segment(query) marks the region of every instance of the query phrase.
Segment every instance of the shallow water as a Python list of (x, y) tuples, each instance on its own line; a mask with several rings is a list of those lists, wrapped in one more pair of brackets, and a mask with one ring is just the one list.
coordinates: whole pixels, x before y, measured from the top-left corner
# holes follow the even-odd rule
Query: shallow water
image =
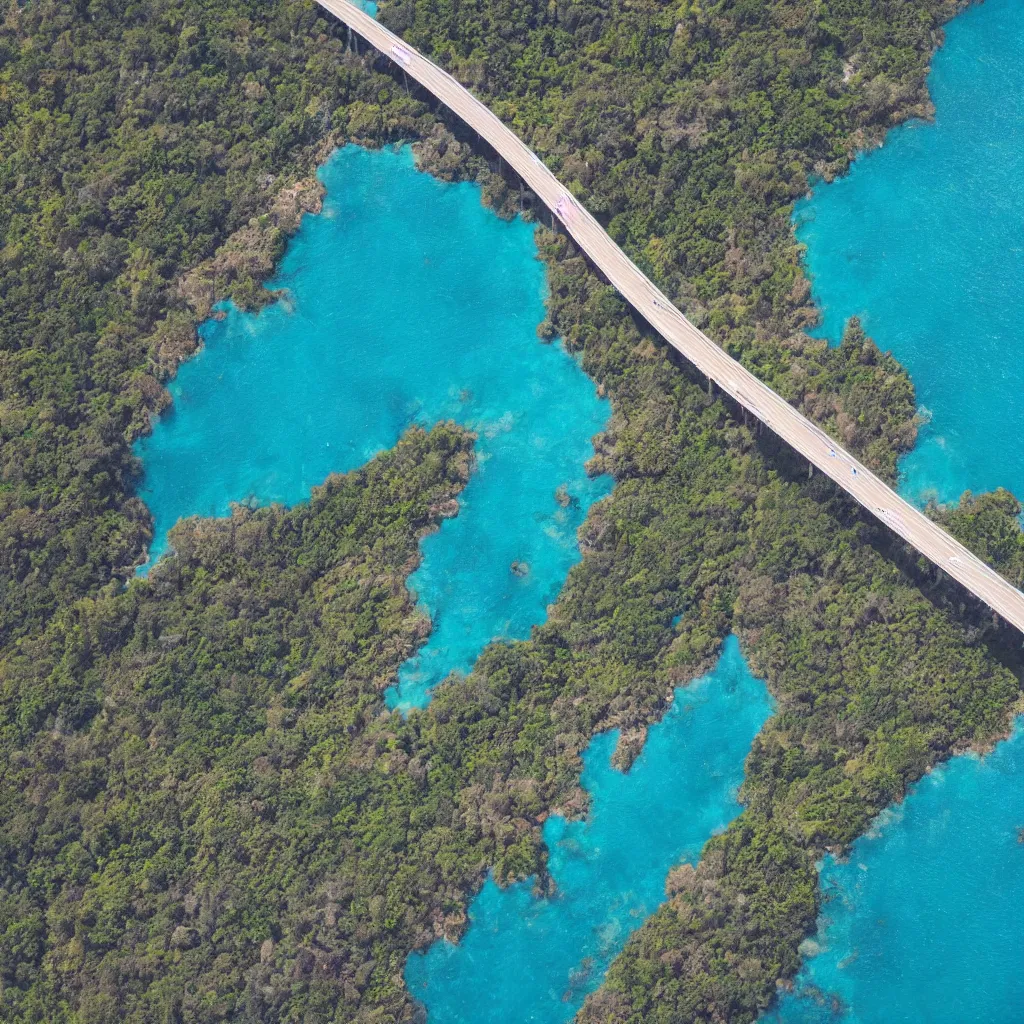
[(796, 205), (797, 237), (805, 243), (815, 298), (824, 309), (823, 335), (838, 341), (846, 318), (856, 313), (882, 349), (891, 349), (914, 378), (919, 404), (932, 415), (915, 448), (902, 462), (902, 491), (912, 500), (956, 501), (966, 488), (976, 492), (1005, 486), (1024, 498), (1024, 212), (1024, 4), (1017, 0), (985, 0), (948, 25), (946, 45), (936, 55), (928, 84), (937, 110), (934, 124), (912, 123), (890, 133), (883, 147), (857, 159), (847, 177), (815, 188), (811, 198)]
[[(857, 313), (882, 348), (890, 348), (911, 372), (921, 404), (932, 416), (913, 452), (903, 459), (901, 489), (910, 499), (955, 501), (965, 489), (980, 491), (1003, 485), (1024, 496), (1024, 447), (1019, 440), (1024, 408), (1024, 54), (1024, 5), (1017, 0), (986, 0), (952, 22), (928, 83), (937, 109), (935, 124), (911, 124), (892, 132), (882, 148), (858, 159), (847, 178), (817, 188), (794, 212), (818, 302), (824, 306), (823, 334), (837, 340), (847, 317)], [(899, 1022), (1016, 1024), (1024, 1018), (1024, 915), (1024, 844), (1024, 736), (1021, 726), (987, 758), (959, 757), (922, 780), (902, 805), (885, 811), (843, 864), (827, 857), (821, 868), (822, 914), (794, 995), (784, 998), (769, 1024), (889, 1024)]]
[[(575, 533), (592, 502), (610, 491), (610, 479), (588, 480), (583, 464), (593, 453), (591, 437), (605, 425), (609, 409), (580, 367), (558, 344), (544, 345), (535, 334), (544, 313), (545, 277), (529, 224), (503, 221), (481, 205), (478, 186), (443, 184), (415, 170), (410, 150), (372, 152), (352, 146), (336, 152), (319, 172), (328, 190), (321, 216), (306, 216), (269, 287), (287, 289), (287, 298), (252, 315), (228, 306), (224, 318), (203, 325), (204, 347), (170, 383), (174, 407), (137, 446), (146, 470), (141, 493), (155, 517), (154, 557), (166, 549), (166, 531), (181, 515), (226, 515), (233, 501), (296, 503), (333, 471), (348, 471), (395, 443), (406, 427), (450, 418), (478, 432), (477, 468), (460, 499), (461, 513), (423, 541), (423, 561), (410, 583), (435, 621), (429, 643), (401, 671), (399, 691), (390, 691), (391, 705), (416, 706), (427, 703), (430, 687), (454, 669), (467, 671), (484, 645), (494, 638), (524, 638), (545, 613), (579, 554)], [(564, 508), (555, 498), (560, 486), (574, 499)], [(509, 569), (514, 560), (529, 566), (523, 577)]]
[(719, 663), (711, 674), (678, 691), (664, 720), (651, 727), (643, 751), (627, 774), (613, 769), (610, 762), (619, 735), (615, 730), (594, 737), (583, 756), (582, 784), (592, 801), (588, 820), (569, 822), (555, 815), (545, 822), (542, 833), (550, 854), (549, 869), (557, 888), (551, 899), (533, 896), (533, 879), (502, 889), (489, 879), (469, 908), (469, 928), (458, 945), (439, 940), (424, 954), (410, 955), (405, 975), (410, 992), (427, 1006), (430, 1024), (505, 1024), (510, 1021), (549, 1024), (570, 1020), (588, 993), (599, 987), (608, 966), (630, 935), (665, 899), (665, 880), (670, 869), (682, 860), (695, 864), (705, 842), (741, 812), (736, 797), (749, 747), (773, 708), (764, 684), (751, 676), (734, 637), (727, 640)]
[(1019, 722), (1011, 738), (984, 759), (971, 755), (956, 758), (921, 781), (901, 806), (883, 812), (869, 835), (856, 842), (846, 863), (827, 858), (821, 872), (824, 905), (815, 941), (824, 948), (808, 960), (798, 980), (799, 995), (786, 997), (764, 1024), (899, 1024), (1018, 1024), (1024, 1017), (1024, 871), (1024, 729)]

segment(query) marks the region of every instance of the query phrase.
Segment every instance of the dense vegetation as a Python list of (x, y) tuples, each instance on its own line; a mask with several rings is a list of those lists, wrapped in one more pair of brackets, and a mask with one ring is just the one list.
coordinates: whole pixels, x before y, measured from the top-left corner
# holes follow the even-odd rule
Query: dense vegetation
[[(855, 149), (876, 140), (894, 120), (929, 110), (921, 86), (926, 61), (953, 4), (741, 3), (614, 6), (610, 11), (583, 4), (505, 6), (479, 0), (458, 6), (397, 1), (384, 7), (384, 19), (472, 82), (606, 221), (611, 232), (699, 324), (807, 413), (823, 422), (885, 473), (914, 436), (912, 391), (904, 374), (851, 324), (839, 350), (824, 351), (798, 333), (813, 317), (790, 226), (791, 205), (811, 175), (837, 173)], [(747, 763), (746, 813), (725, 836), (710, 843), (698, 871), (674, 876), (670, 903), (635, 937), (581, 1015), (586, 1020), (751, 1020), (796, 966), (796, 947), (815, 915), (813, 859), (826, 847), (842, 847), (939, 757), (999, 731), (1018, 692), (1019, 652), (1007, 655), (1012, 672), (992, 658), (975, 632), (953, 624), (934, 602), (973, 618), (958, 594), (932, 585), (929, 573), (844, 506), (820, 480), (797, 484), (797, 469), (769, 443), (767, 462), (748, 451), (744, 465), (757, 484), (740, 497), (735, 465), (709, 489), (742, 506), (723, 541), (720, 509), (694, 530), (709, 546), (671, 561), (701, 575), (710, 593), (687, 594), (689, 609), (704, 611), (704, 623), (691, 627), (702, 642), (731, 627), (781, 703)], [(677, 474), (693, 436), (670, 440), (679, 405), (642, 376), (634, 363), (667, 361), (663, 348), (605, 313), (615, 301), (565, 249), (552, 257), (552, 326), (583, 350), (587, 367), (619, 398), (608, 458), (619, 482), (611, 503), (592, 518), (633, 520), (625, 536), (678, 557), (679, 513), (693, 526), (693, 499)], [(1019, 579), (1022, 547), (1015, 500), (1005, 493), (935, 514), (1010, 575)], [(685, 660), (704, 651), (686, 636), (673, 643)], [(653, 584), (643, 557), (629, 578)], [(702, 445), (702, 469), (714, 464)]]
[(342, 133), (372, 98), (378, 135), (402, 137), (433, 121), (388, 79), (348, 66), (343, 40), (325, 34), (310, 5), (213, 0), (202, 2), (33, 2), (23, 7), (11, 0), (0, 33), (0, 215), (4, 244), (0, 258), (0, 473), (0, 644), (39, 629), (57, 608), (131, 571), (149, 537), (149, 515), (132, 493), (134, 466), (129, 444), (165, 400), (161, 382), (195, 346), (195, 319), (207, 314), (213, 294), (253, 301), (300, 209), (316, 203), (316, 188), (307, 180), (329, 132)]
[[(195, 322), (224, 294), (251, 304), (299, 211), (316, 206), (315, 161), (337, 141), (423, 138), (422, 161), (443, 176), (479, 176), (489, 201), (509, 211), (528, 201), (446, 116), (363, 57), (310, 4), (238, 0), (10, 4), (0, 36), (0, 218), (3, 233), (0, 365), (0, 645), (0, 1018), (26, 1022), (403, 1020), (417, 1013), (400, 979), (408, 949), (461, 929), (466, 898), (491, 867), (502, 880), (544, 868), (538, 825), (553, 808), (582, 811), (578, 755), (597, 728), (624, 726), (623, 763), (674, 685), (707, 666), (731, 629), (780, 702), (747, 762), (746, 812), (692, 870), (673, 872), (667, 905), (635, 936), (581, 1016), (595, 1020), (752, 1020), (798, 964), (797, 947), (817, 912), (813, 861), (825, 847), (843, 846), (938, 758), (999, 734), (1018, 695), (1019, 655), (991, 619), (675, 360), (559, 235), (539, 233), (552, 284), (549, 320), (613, 400), (614, 419), (594, 461), (618, 482), (581, 531), (585, 557), (531, 641), (489, 648), (471, 676), (443, 687), (428, 710), (405, 720), (384, 711), (379, 692), (427, 628), (403, 589), (419, 534), (445, 513), (467, 474), (470, 438), (451, 424), (412, 434), (361, 472), (330, 480), (306, 505), (178, 526), (174, 556), (145, 581), (123, 586), (150, 535), (129, 444), (166, 399), (160, 383), (193, 348)], [(814, 315), (787, 218), (810, 173), (838, 172), (852, 150), (925, 105), (923, 68), (953, 3), (783, 0), (665, 4), (524, 3), (386, 4), (382, 15), (486, 96), (605, 219), (615, 236), (723, 344), (887, 474), (914, 436), (914, 395), (906, 374), (853, 326), (833, 350), (800, 333)], [(934, 513), (1013, 577), (1024, 574), (1016, 500), (1002, 493)]]

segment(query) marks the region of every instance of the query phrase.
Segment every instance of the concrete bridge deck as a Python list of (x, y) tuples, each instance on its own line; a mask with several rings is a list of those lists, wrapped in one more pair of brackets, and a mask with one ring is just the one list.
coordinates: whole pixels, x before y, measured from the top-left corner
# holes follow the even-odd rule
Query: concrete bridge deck
[(1015, 627), (1024, 633), (1024, 594), (899, 495), (824, 432), (697, 329), (633, 263), (590, 214), (557, 179), (544, 164), (494, 113), (447, 73), (347, 0), (316, 0), (323, 7), (393, 61), (475, 130), (508, 164), (561, 221), (569, 235), (633, 307), (675, 349), (822, 472), (834, 480), (877, 518)]

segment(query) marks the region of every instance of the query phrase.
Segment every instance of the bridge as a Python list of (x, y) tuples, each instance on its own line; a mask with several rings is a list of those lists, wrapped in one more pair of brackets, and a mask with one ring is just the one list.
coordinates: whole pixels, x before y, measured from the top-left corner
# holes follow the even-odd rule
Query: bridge
[(316, 0), (319, 4), (394, 62), (459, 117), (486, 141), (563, 224), (566, 231), (630, 304), (673, 348), (822, 472), (836, 482), (874, 516), (1016, 628), (1024, 633), (1024, 594), (899, 495), (835, 441), (697, 329), (643, 273), (541, 161), (493, 112), (446, 72), (347, 0)]

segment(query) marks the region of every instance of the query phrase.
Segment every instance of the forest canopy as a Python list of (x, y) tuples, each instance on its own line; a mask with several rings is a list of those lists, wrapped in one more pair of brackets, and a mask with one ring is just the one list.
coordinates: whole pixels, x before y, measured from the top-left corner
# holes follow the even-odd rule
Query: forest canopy
[[(989, 616), (698, 377), (645, 329), (562, 235), (537, 231), (551, 289), (544, 334), (561, 336), (613, 403), (593, 466), (617, 481), (580, 530), (584, 558), (529, 641), (489, 646), (470, 676), (451, 678), (427, 709), (404, 718), (385, 709), (381, 693), (430, 628), (405, 587), (423, 532), (433, 528), (472, 472), (472, 436), (453, 423), (413, 432), (361, 470), (325, 481), (307, 503), (178, 524), (173, 554), (145, 580), (131, 579), (152, 533), (130, 444), (169, 400), (163, 384), (196, 345), (196, 326), (222, 297), (250, 307), (274, 298), (261, 287), (303, 213), (318, 208), (314, 169), (335, 144), (414, 141), (422, 166), (444, 178), (476, 178), (488, 203), (509, 216), (523, 201), (518, 186), (451, 116), (411, 89), (307, 0), (34, 0), (6, 5), (0, 36), (0, 864), (0, 1017), (17, 1023), (422, 1020), (400, 977), (408, 951), (465, 928), (465, 905), (490, 870), (500, 882), (545, 872), (540, 826), (550, 812), (585, 813), (578, 757), (595, 731), (616, 726), (634, 736), (664, 711), (667, 691), (706, 669), (731, 630), (779, 703), (747, 760), (743, 815), (707, 847), (696, 872), (677, 875), (664, 907), (636, 934), (580, 1016), (589, 1021), (754, 1020), (800, 964), (799, 946), (817, 915), (815, 859), (848, 843), (938, 760), (1004, 733), (1019, 694), (1020, 648)], [(552, 165), (642, 266), (720, 343), (889, 478), (916, 434), (914, 390), (906, 372), (853, 322), (836, 348), (803, 333), (816, 318), (789, 217), (811, 174), (840, 174), (853, 153), (903, 118), (928, 112), (924, 70), (955, 4), (944, 0), (741, 0), (704, 4), (401, 0), (382, 3), (381, 18), (475, 89)], [(1017, 500), (1001, 492), (932, 513), (1016, 581), (1024, 572)]]

